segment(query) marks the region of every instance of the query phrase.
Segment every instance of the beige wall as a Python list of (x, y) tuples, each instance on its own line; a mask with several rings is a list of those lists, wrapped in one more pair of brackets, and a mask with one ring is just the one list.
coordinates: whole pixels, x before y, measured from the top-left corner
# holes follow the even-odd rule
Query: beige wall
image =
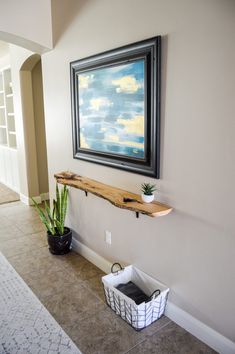
[(48, 173), (47, 162), (46, 141), (45, 130), (44, 111), (43, 92), (42, 81), (42, 77), (41, 60), (35, 66), (32, 71), (32, 80), (33, 98), (34, 114), (35, 136), (36, 148), (37, 162), (38, 178), (39, 190), (39, 194), (46, 193), (48, 192)]
[(24, 134), (24, 138), (26, 150), (26, 163), (27, 167), (28, 189), (28, 196), (30, 197), (39, 196), (38, 169), (37, 155), (36, 144), (36, 134), (35, 127), (34, 110), (33, 97), (32, 76), (31, 71), (27, 70), (21, 70), (20, 73), (21, 88), (22, 108), (23, 118)]
[[(159, 190), (157, 197), (173, 206), (175, 211), (167, 216), (153, 219), (145, 216), (136, 219), (134, 213), (116, 208), (107, 202), (91, 195), (87, 199), (81, 191), (70, 190), (70, 199), (68, 223), (76, 232), (76, 238), (108, 260), (134, 264), (171, 287), (171, 301), (222, 334), (235, 341), (235, 206), (235, 167), (234, 163), (235, 143), (234, 135), (235, 125), (234, 87), (235, 83), (235, 2), (231, 0), (174, 0), (108, 0), (76, 1), (70, 0), (72, 12), (79, 8), (76, 18), (72, 17), (70, 23), (62, 24), (64, 31), (60, 34), (55, 49), (43, 56), (44, 93), (50, 181), (50, 192), (55, 190), (53, 174), (66, 169), (135, 192), (139, 191), (141, 182), (148, 180), (156, 182)], [(139, 175), (72, 159), (72, 130), (71, 126), (69, 62), (81, 58), (156, 35), (163, 35), (162, 76), (162, 120), (161, 179), (157, 181)], [(104, 230), (112, 231), (112, 245), (108, 246), (104, 241)], [(59, 16), (53, 20), (57, 30), (62, 20)], [(53, 1), (53, 6), (64, 6), (64, 1)]]

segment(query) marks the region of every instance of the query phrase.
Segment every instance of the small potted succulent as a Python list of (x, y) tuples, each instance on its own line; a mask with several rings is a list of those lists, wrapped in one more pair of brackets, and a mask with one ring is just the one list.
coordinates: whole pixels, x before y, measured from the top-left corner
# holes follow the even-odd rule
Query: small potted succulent
[(64, 226), (67, 211), (68, 197), (68, 187), (65, 185), (60, 191), (57, 183), (56, 188), (56, 199), (53, 200), (53, 207), (52, 212), (50, 209), (46, 201), (44, 203), (44, 208), (40, 207), (36, 201), (32, 197), (32, 200), (41, 220), (45, 226), (47, 230), (47, 238), (49, 247), (49, 251), (53, 254), (60, 255), (65, 254), (69, 252), (71, 248), (72, 236), (72, 232), (69, 228)]
[(141, 196), (142, 200), (146, 203), (149, 203), (153, 201), (154, 199), (154, 195), (153, 193), (156, 189), (155, 185), (148, 183), (144, 183), (141, 185), (141, 189), (142, 193)]

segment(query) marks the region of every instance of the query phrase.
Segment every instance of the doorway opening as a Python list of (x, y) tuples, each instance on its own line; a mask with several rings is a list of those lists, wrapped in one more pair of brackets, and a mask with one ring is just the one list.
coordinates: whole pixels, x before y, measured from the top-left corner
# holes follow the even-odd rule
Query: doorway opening
[(47, 152), (46, 147), (45, 120), (44, 115), (43, 88), (41, 57), (37, 54), (33, 54), (22, 64), (20, 71), (20, 83), (21, 93), (22, 111), (24, 134), (24, 141), (26, 156), (26, 164), (28, 187), (28, 194), (29, 202), (26, 204), (30, 204), (30, 198), (33, 197), (39, 202), (48, 199), (48, 193), (49, 189), (48, 180)]

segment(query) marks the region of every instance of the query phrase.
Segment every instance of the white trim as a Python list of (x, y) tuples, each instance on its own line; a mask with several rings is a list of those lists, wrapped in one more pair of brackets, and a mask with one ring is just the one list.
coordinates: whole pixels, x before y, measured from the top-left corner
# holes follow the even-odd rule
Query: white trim
[(72, 243), (72, 247), (74, 251), (80, 254), (94, 264), (99, 268), (105, 272), (106, 274), (110, 273), (112, 263), (108, 262), (106, 259), (99, 255), (95, 252), (77, 240), (73, 238)]
[[(235, 354), (235, 343), (203, 323), (180, 308), (172, 303), (168, 301), (165, 313), (170, 319), (185, 329), (193, 335), (221, 354)], [(72, 246), (75, 252), (79, 253), (98, 267), (108, 274), (110, 271), (112, 263), (111, 263), (101, 256), (77, 240), (73, 238), (72, 242)]]
[(31, 205), (30, 202), (31, 202), (29, 197), (26, 196), (20, 193), (20, 201), (27, 205)]
[[(0, 71), (3, 71), (11, 69), (11, 67), (8, 63), (6, 66), (0, 68)], [(6, 54), (5, 56), (4, 54), (4, 57), (9, 55), (10, 54)]]
[(22, 194), (20, 192), (20, 201), (25, 204), (27, 204), (27, 200), (28, 198)]
[[(33, 197), (35, 201), (39, 204), (43, 201), (45, 200), (49, 200), (49, 193), (44, 193), (39, 196), (37, 196)], [(21, 202), (23, 202), (25, 204), (30, 206), (34, 204), (33, 203), (30, 197), (26, 196), (22, 194), (20, 194), (20, 198)]]
[(235, 343), (203, 323), (180, 308), (172, 303), (168, 301), (165, 313), (167, 317), (168, 317), (196, 337), (221, 354), (235, 354)]
[(49, 196), (49, 192), (45, 193), (43, 193), (40, 195), (41, 199), (41, 201), (45, 201), (46, 199), (46, 201), (50, 199)]

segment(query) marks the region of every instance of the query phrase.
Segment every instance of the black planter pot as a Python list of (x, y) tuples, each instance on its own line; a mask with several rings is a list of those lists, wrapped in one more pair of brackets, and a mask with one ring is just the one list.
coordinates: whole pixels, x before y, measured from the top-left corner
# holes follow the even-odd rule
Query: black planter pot
[(51, 235), (48, 231), (47, 234), (47, 238), (49, 247), (49, 251), (53, 254), (58, 255), (62, 255), (67, 253), (70, 252), (71, 248), (72, 236), (72, 230), (68, 229), (70, 228), (65, 227), (64, 230), (64, 235)]

